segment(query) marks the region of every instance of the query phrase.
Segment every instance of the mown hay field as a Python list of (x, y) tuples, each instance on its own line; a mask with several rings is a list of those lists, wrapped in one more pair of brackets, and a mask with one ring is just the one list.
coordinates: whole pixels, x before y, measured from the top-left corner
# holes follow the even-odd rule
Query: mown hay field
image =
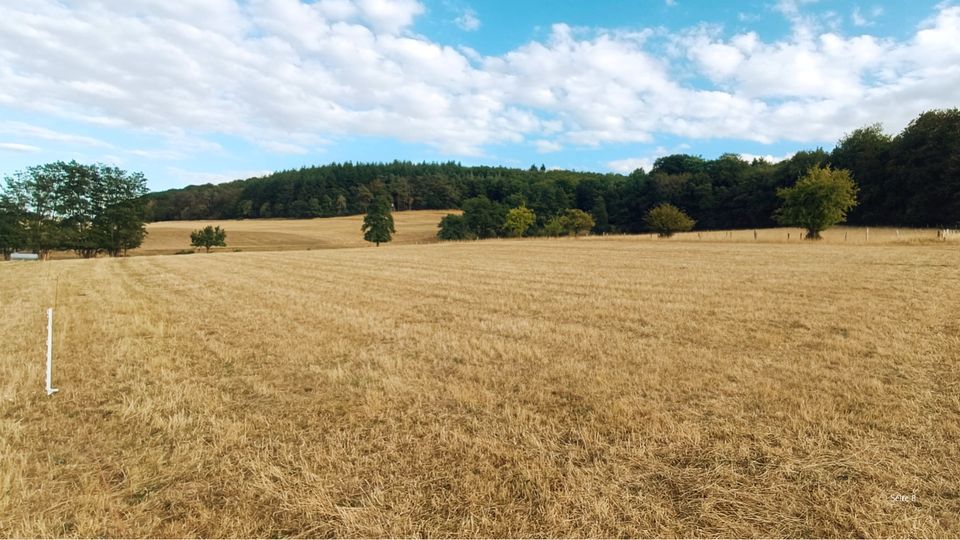
[[(839, 226), (824, 230), (818, 244), (868, 245), (886, 245), (927, 244), (941, 242), (953, 242), (960, 243), (960, 230), (953, 229), (941, 236), (941, 231), (929, 228), (856, 227), (848, 226)], [(781, 227), (777, 228), (710, 231), (697, 231), (678, 233), (667, 239), (657, 238), (656, 234), (650, 233), (639, 237), (661, 241), (733, 242), (768, 243), (797, 243), (808, 242), (804, 239), (805, 229)]]
[[(677, 242), (603, 238), (474, 242), (318, 251), (234, 253), (0, 264), (0, 536), (448, 536), (452, 537), (777, 536), (960, 536), (960, 252), (956, 243), (875, 246), (822, 243)], [(44, 309), (56, 302), (56, 396), (43, 394)]]
[[(289, 219), (225, 220), (213, 221), (174, 221), (150, 223), (147, 227), (148, 234), (141, 248), (133, 251), (133, 255), (169, 254), (193, 249), (190, 245), (190, 232), (209, 225), (220, 226), (227, 231), (227, 247), (214, 249), (230, 251), (295, 250), (359, 247), (367, 244), (363, 239), (361, 229), (363, 215), (340, 217), (295, 220)], [(413, 244), (432, 243), (437, 241), (438, 225), (442, 217), (456, 210), (446, 211), (422, 210), (422, 211), (393, 212), (397, 232), (393, 241), (397, 244)]]

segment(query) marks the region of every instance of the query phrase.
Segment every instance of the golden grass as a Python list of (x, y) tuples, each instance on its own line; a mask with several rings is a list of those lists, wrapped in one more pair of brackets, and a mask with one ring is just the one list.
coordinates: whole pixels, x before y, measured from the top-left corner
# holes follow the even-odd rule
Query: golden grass
[[(939, 238), (937, 229), (898, 228), (888, 227), (863, 227), (837, 226), (824, 231), (818, 243), (853, 245), (919, 244), (944, 241), (949, 242), (960, 242), (960, 231), (955, 231), (943, 239)], [(784, 243), (807, 242), (803, 239), (804, 229), (794, 228), (769, 228), (721, 231), (696, 231), (676, 234), (668, 240), (673, 241), (690, 241)], [(644, 238), (656, 238), (654, 234), (645, 234)]]
[[(190, 232), (209, 225), (222, 226), (227, 232), (227, 247), (214, 250), (270, 251), (320, 249), (369, 246), (363, 239), (361, 229), (363, 215), (331, 218), (321, 218), (305, 220), (277, 219), (157, 222), (148, 224), (148, 234), (142, 247), (130, 254), (139, 255), (168, 254), (190, 249)], [(438, 223), (447, 214), (455, 211), (428, 211), (393, 212), (397, 233), (392, 241), (397, 244), (416, 244), (437, 242)]]
[[(0, 536), (577, 536), (870, 536), (944, 537), (960, 535), (960, 252), (956, 243), (925, 245), (756, 244), (611, 238), (478, 242), (283, 253), (243, 253), (0, 264)], [(43, 309), (54, 302), (58, 276), (56, 396), (43, 395)]]

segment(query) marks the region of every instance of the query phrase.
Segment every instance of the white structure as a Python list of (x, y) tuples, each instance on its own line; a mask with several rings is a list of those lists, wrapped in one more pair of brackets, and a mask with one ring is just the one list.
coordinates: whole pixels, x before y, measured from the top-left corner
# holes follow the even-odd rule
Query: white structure
[(39, 256), (34, 253), (23, 253), (15, 252), (10, 255), (10, 261), (25, 260), (39, 260)]

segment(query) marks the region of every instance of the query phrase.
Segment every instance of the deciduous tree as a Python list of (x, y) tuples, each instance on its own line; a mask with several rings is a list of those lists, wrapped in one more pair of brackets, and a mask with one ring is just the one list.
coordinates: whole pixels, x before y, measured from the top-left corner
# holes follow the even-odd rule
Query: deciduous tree
[(15, 203), (4, 196), (0, 196), (0, 254), (4, 260), (9, 260), (11, 254), (21, 248), (23, 244), (24, 233), (20, 219), (20, 210)]
[(586, 212), (578, 209), (569, 209), (564, 212), (560, 218), (560, 223), (564, 230), (569, 234), (576, 236), (589, 231), (595, 226), (595, 222), (592, 216)]
[(442, 218), (438, 226), (439, 230), (437, 237), (441, 240), (463, 240), (475, 238), (475, 236), (468, 226), (466, 220), (462, 215), (454, 214), (448, 214)]
[(509, 235), (516, 237), (523, 236), (536, 221), (536, 217), (535, 213), (524, 205), (521, 205), (508, 211), (506, 217), (504, 224), (504, 228)]
[(202, 229), (194, 230), (191, 234), (191, 246), (196, 247), (203, 247), (208, 254), (212, 247), (226, 247), (226, 231), (220, 227), (208, 225)]
[(810, 240), (820, 239), (822, 231), (844, 220), (848, 211), (856, 205), (857, 188), (847, 170), (843, 169), (832, 169), (828, 167), (814, 166), (792, 187), (778, 189), (778, 195), (783, 201), (783, 206), (774, 214), (777, 221), (786, 226), (802, 227), (807, 230), (806, 238)]
[(659, 237), (669, 237), (678, 232), (683, 232), (691, 230), (696, 223), (680, 209), (670, 204), (664, 203), (655, 207), (648, 211), (645, 217), (645, 223), (652, 230), (658, 233)]

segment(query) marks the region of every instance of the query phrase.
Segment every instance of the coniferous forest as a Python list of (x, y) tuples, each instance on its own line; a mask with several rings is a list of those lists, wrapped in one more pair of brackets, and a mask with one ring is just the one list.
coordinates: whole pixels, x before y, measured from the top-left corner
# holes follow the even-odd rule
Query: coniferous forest
[(497, 216), (522, 204), (537, 215), (532, 231), (543, 230), (549, 220), (572, 208), (592, 214), (595, 232), (638, 232), (647, 230), (643, 216), (652, 207), (666, 202), (680, 208), (696, 221), (697, 229), (756, 228), (774, 226), (773, 215), (780, 203), (776, 190), (793, 185), (808, 169), (819, 164), (849, 170), (858, 187), (858, 204), (847, 217), (850, 224), (925, 227), (954, 227), (960, 225), (960, 109), (925, 111), (896, 136), (885, 133), (880, 125), (867, 126), (846, 135), (830, 153), (821, 149), (802, 151), (777, 164), (760, 159), (746, 161), (731, 153), (712, 160), (681, 154), (658, 158), (650, 171), (637, 170), (628, 175), (545, 169), (542, 165), (523, 169), (484, 166), (468, 167), (453, 163), (340, 163), (278, 172), (266, 177), (152, 193), (148, 197), (148, 220), (173, 220), (257, 218), (309, 218), (363, 213), (378, 194), (387, 194), (396, 210), (461, 208), (468, 205)]

